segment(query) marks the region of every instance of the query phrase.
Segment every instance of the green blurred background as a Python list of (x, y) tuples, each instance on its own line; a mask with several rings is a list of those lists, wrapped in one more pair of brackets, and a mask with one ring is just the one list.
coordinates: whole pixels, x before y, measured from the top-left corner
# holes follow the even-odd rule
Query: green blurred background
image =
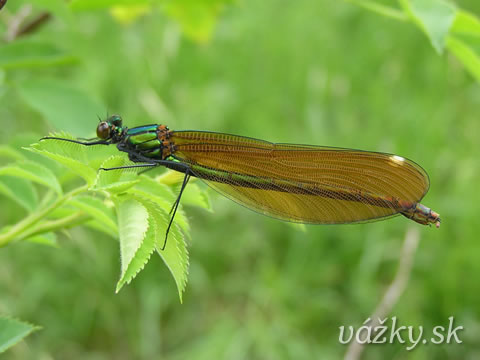
[[(107, 10), (81, 11), (57, 17), (25, 40), (46, 41), (74, 56), (74, 60), (53, 66), (18, 67), (0, 71), (0, 142), (27, 145), (14, 136), (29, 134), (41, 136), (52, 130), (78, 130), (74, 135), (91, 136), (98, 121), (88, 108), (83, 114), (68, 108), (53, 108), (49, 117), (25, 100), (29, 84), (53, 79), (87, 93), (102, 113), (120, 113), (129, 126), (161, 122), (173, 129), (194, 129), (227, 132), (279, 142), (316, 144), (390, 152), (415, 160), (430, 173), (431, 188), (423, 203), (442, 214), (441, 229), (422, 227), (401, 217), (362, 225), (297, 227), (259, 215), (211, 192), (214, 212), (186, 208), (192, 230), (189, 283), (181, 305), (172, 276), (157, 256), (134, 281), (115, 296), (120, 264), (117, 242), (95, 231), (80, 227), (61, 237), (59, 249), (28, 243), (19, 243), (0, 249), (0, 311), (44, 327), (1, 356), (10, 359), (339, 359), (347, 349), (338, 341), (340, 325), (359, 327), (372, 312), (395, 273), (403, 239), (409, 226), (419, 227), (421, 239), (408, 287), (391, 314), (404, 325), (423, 326), (427, 333), (436, 325), (447, 325), (449, 315), (466, 328), (461, 334), (462, 344), (420, 345), (409, 353), (401, 343), (368, 346), (364, 359), (480, 359), (480, 263), (479, 180), (480, 91), (478, 85), (451, 54), (437, 55), (426, 37), (414, 26), (378, 16), (344, 1), (319, 1), (245, 0), (223, 6), (209, 38), (209, 24), (195, 36), (195, 27), (184, 32), (174, 17), (155, 9), (127, 23)], [(26, 215), (20, 207), (1, 196), (0, 226), (16, 222)], [(473, 13), (480, 13), (478, 0), (456, 2)], [(25, 1), (6, 4), (14, 11)]]

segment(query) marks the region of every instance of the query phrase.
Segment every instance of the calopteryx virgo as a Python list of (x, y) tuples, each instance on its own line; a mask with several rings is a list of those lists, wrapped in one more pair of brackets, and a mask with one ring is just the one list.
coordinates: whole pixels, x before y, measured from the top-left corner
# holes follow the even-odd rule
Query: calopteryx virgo
[(124, 127), (120, 115), (114, 115), (97, 125), (97, 140), (83, 141), (53, 137), (42, 138), (67, 141), (88, 146), (116, 144), (118, 150), (127, 153), (130, 160), (138, 164), (102, 170), (114, 170), (133, 167), (148, 168), (162, 166), (185, 174), (179, 194), (172, 208), (172, 214), (166, 234), (164, 246), (183, 192), (191, 176), (198, 178), (223, 195), (250, 209), (282, 220), (310, 224), (342, 224), (366, 222), (384, 219), (400, 214), (420, 224), (440, 226), (440, 215), (419, 203), (429, 189), (428, 174), (416, 163), (400, 156), (384, 153), (341, 148), (293, 144), (273, 143), (253, 138), (214, 132), (188, 130), (184, 131), (171, 130), (165, 125), (152, 124), (132, 128)]

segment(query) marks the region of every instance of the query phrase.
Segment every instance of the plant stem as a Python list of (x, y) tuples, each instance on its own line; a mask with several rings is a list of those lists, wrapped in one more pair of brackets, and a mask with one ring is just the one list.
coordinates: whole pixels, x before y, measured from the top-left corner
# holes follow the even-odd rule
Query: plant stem
[(51, 221), (44, 222), (33, 228), (22, 233), (20, 239), (24, 239), (43, 233), (49, 232), (53, 232), (61, 229), (73, 227), (82, 224), (90, 219), (91, 217), (82, 212), (78, 212), (67, 217)]
[(8, 243), (17, 237), (22, 233), (26, 231), (32, 226), (45, 217), (52, 211), (56, 209), (62, 205), (67, 201), (78, 194), (88, 190), (88, 184), (83, 186), (75, 189), (64, 195), (60, 197), (53, 203), (45, 207), (34, 212), (12, 227), (9, 231), (2, 235), (0, 235), (0, 247), (6, 246)]

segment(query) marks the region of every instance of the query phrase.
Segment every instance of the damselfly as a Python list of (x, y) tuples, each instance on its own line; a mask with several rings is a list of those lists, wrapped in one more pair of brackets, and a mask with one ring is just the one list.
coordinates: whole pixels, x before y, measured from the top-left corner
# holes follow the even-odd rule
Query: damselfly
[(185, 174), (178, 196), (172, 208), (172, 214), (166, 234), (164, 246), (183, 192), (191, 176), (199, 178), (223, 195), (248, 208), (263, 214), (286, 221), (310, 224), (341, 224), (365, 222), (388, 218), (400, 214), (423, 225), (435, 224), (438, 229), (441, 220), (439, 214), (419, 203), (429, 189), (428, 174), (415, 162), (399, 156), (385, 153), (309, 145), (274, 143), (252, 138), (222, 133), (190, 130), (182, 131), (170, 130), (167, 126), (155, 124), (130, 128), (124, 127), (120, 116), (114, 115), (97, 125), (97, 138), (90, 142), (52, 137), (42, 138), (67, 141), (88, 146), (116, 144), (118, 150), (127, 153), (130, 160), (138, 164), (102, 170), (114, 170), (126, 168), (150, 168), (162, 166)]

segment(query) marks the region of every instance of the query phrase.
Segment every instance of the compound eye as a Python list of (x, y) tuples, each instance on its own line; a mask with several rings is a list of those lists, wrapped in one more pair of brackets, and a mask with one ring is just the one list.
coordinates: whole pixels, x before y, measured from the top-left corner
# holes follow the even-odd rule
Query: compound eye
[(99, 123), (99, 124), (97, 127), (96, 134), (97, 132), (97, 137), (104, 140), (109, 138), (110, 136), (110, 127), (108, 123), (104, 121), (104, 122)]

